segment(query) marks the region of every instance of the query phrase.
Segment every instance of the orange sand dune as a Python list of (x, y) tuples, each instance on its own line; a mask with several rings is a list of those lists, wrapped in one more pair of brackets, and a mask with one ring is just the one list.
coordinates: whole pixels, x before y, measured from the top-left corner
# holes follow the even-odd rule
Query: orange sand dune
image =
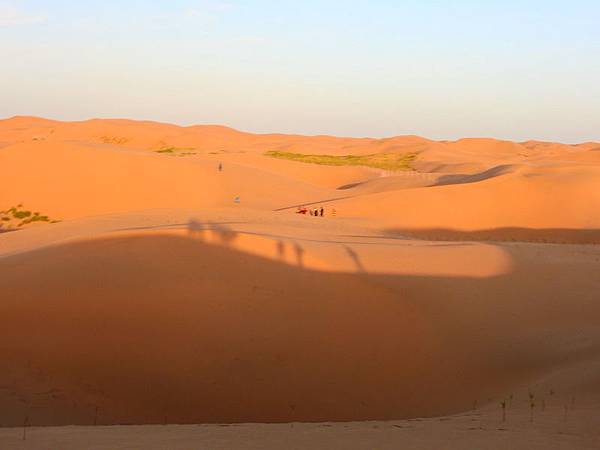
[[(364, 420), (434, 416), (470, 410), (474, 404), (494, 404), (516, 392), (557, 392), (564, 397), (600, 398), (599, 276), (600, 235), (600, 144), (571, 145), (528, 141), (521, 143), (484, 139), (433, 141), (413, 136), (373, 139), (250, 134), (219, 126), (190, 127), (125, 120), (53, 121), (28, 117), (0, 120), (0, 212), (20, 204), (62, 223), (10, 224), (19, 230), (0, 235), (0, 425), (20, 425), (26, 416), (36, 425), (80, 423), (123, 423)], [(325, 166), (268, 158), (268, 149), (310, 154), (361, 155), (389, 152), (417, 154), (411, 171), (397, 172), (357, 166)], [(299, 205), (325, 208), (325, 217), (294, 214)]]
[[(483, 229), (491, 231), (498, 228), (553, 229), (600, 230), (600, 166), (563, 166), (536, 168), (507, 168), (503, 174), (489, 178), (483, 177), (482, 181), (472, 182), (468, 178), (453, 176), (438, 178), (437, 186), (406, 190), (390, 191), (333, 202), (340, 215), (368, 217), (388, 228), (416, 230), (441, 229), (470, 231)], [(382, 211), (382, 205), (389, 205)]]
[[(375, 227), (406, 229), (452, 229), (467, 230), (505, 228), (591, 229), (600, 227), (598, 176), (600, 169), (600, 154), (592, 142), (576, 146), (538, 142), (515, 143), (490, 139), (465, 139), (454, 142), (437, 142), (410, 136), (386, 139), (356, 139), (275, 135), (254, 135), (216, 126), (179, 127), (174, 125), (124, 120), (93, 120), (81, 122), (59, 122), (27, 117), (0, 120), (0, 165), (5, 168), (0, 204), (4, 209), (21, 202), (58, 219), (163, 207), (219, 207), (231, 205), (238, 195), (245, 207), (281, 210), (288, 214), (301, 204), (322, 204), (335, 208), (341, 216), (365, 218)], [(391, 173), (364, 167), (330, 167), (268, 158), (262, 154), (269, 149), (282, 149), (306, 153), (357, 154), (392, 151), (419, 152), (412, 172)], [(186, 154), (184, 158), (155, 153), (157, 149), (173, 147)], [(216, 170), (220, 162), (227, 166), (221, 174)]]
[(21, 203), (43, 211), (53, 217), (64, 219), (83, 216), (152, 208), (201, 206), (206, 207), (215, 207), (234, 204), (235, 197), (239, 196), (243, 206), (272, 209), (277, 206), (301, 202), (307, 198), (322, 198), (329, 195), (327, 191), (318, 189), (307, 184), (293, 181), (278, 174), (232, 163), (228, 163), (223, 174), (217, 170), (218, 162), (208, 160), (187, 160), (150, 153), (132, 153), (110, 149), (94, 148), (65, 143), (37, 142), (32, 144), (18, 144), (3, 150), (0, 154), (0, 166), (10, 168), (4, 179), (5, 185), (0, 196), (0, 201), (7, 207)]

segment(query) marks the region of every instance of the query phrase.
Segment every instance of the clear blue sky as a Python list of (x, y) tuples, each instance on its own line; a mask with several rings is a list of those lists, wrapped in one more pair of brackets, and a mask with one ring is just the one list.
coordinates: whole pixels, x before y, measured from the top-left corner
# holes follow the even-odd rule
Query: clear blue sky
[(92, 0), (81, 2), (62, 0), (0, 0), (0, 116), (35, 115), (68, 120), (95, 117), (121, 117), (158, 120), (183, 124), (219, 123), (250, 131), (268, 131), (365, 136), (416, 134), (444, 140), (468, 136), (487, 136), (521, 140), (531, 138), (577, 142), (600, 139), (600, 0), (292, 0)]

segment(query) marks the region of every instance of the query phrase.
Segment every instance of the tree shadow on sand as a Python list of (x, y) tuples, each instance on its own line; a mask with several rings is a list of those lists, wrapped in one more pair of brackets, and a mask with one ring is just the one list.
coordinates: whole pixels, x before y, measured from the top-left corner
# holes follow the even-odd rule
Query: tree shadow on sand
[(352, 260), (356, 268), (357, 272), (362, 273), (366, 273), (366, 270), (359, 256), (353, 249), (346, 245), (343, 246), (343, 247)]
[(275, 246), (276, 244), (276, 250), (278, 259), (281, 261), (285, 261), (286, 253), (286, 249), (284, 241), (280, 240), (277, 240)]
[(238, 233), (225, 223), (218, 223), (209, 221), (207, 222), (201, 222), (195, 219), (190, 219), (187, 225), (188, 235), (193, 238), (201, 240), (205, 240), (211, 235), (216, 237), (221, 244), (227, 246), (232, 244), (237, 237)]
[(296, 258), (297, 266), (301, 268), (305, 267), (304, 266), (304, 250), (298, 243), (294, 243), (294, 250)]

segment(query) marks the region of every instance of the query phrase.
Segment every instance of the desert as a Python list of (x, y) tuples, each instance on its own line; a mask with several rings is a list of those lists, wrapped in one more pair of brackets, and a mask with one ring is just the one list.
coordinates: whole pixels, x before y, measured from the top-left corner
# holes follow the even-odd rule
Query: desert
[(211, 442), (210, 448), (283, 448), (295, 438), (299, 448), (365, 448), (365, 438), (385, 448), (424, 448), (466, 448), (445, 446), (452, 438), (491, 448), (598, 448), (600, 439), (600, 143), (517, 142), (480, 138), (440, 141), (414, 136), (363, 138), (248, 133), (217, 125), (182, 126), (148, 121), (101, 119), (67, 122), (20, 115), (0, 122), (0, 448), (108, 448), (126, 440), (130, 448), (189, 448), (189, 442)]

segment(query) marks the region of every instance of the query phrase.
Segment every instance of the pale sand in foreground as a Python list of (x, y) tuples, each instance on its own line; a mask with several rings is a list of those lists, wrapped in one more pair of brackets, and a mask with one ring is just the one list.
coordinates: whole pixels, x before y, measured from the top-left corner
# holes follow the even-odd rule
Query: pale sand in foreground
[(192, 449), (213, 450), (275, 450), (284, 449), (307, 450), (398, 450), (463, 450), (468, 449), (489, 450), (597, 450), (600, 445), (600, 424), (598, 403), (577, 402), (572, 407), (571, 399), (548, 400), (543, 409), (541, 403), (534, 412), (533, 422), (526, 401), (514, 399), (514, 404), (507, 408), (505, 422), (499, 405), (489, 406), (483, 409), (452, 416), (427, 419), (414, 419), (385, 422), (312, 423), (268, 424), (107, 426), (85, 427), (81, 426), (29, 428), (23, 441), (23, 428), (0, 428), (0, 448), (15, 450), (140, 450), (188, 450)]

